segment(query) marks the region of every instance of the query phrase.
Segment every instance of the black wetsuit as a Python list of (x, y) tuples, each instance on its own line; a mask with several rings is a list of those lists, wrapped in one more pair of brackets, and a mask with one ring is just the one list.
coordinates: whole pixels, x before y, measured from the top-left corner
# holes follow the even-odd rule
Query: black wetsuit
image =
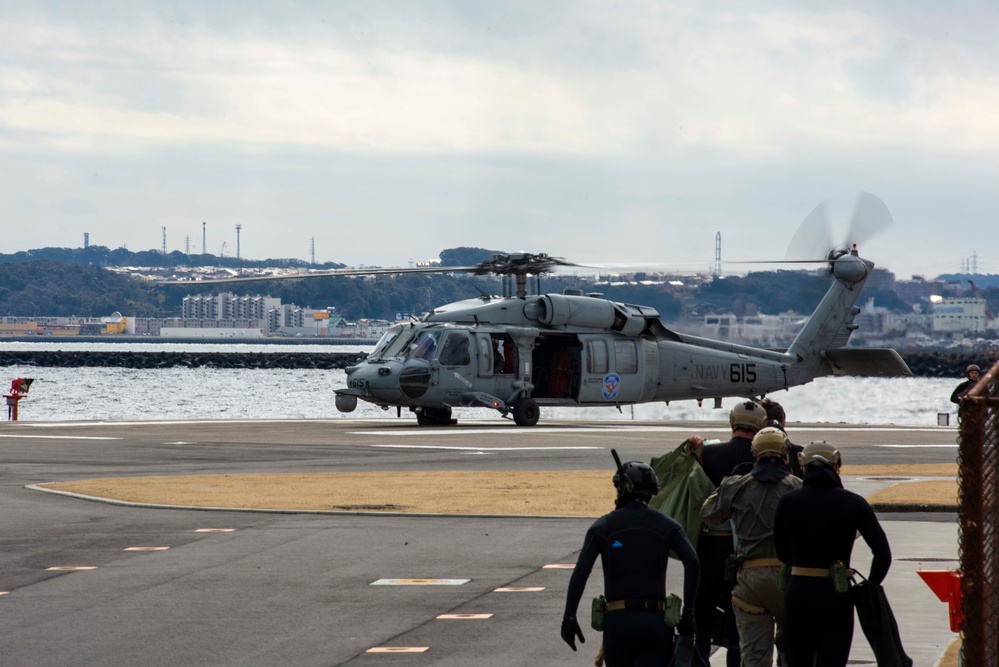
[[(863, 497), (843, 489), (839, 476), (828, 464), (812, 463), (806, 468), (803, 487), (782, 497), (778, 504), (775, 517), (774, 534), (779, 559), (794, 566), (827, 569), (838, 560), (848, 566), (858, 530), (874, 554), (868, 580), (879, 585), (884, 580), (891, 563), (890, 545), (872, 509)], [(844, 667), (847, 663), (854, 630), (854, 612), (851, 595), (835, 593), (831, 577), (792, 576), (786, 588), (783, 631), (784, 651), (789, 665), (805, 665), (819, 667)]]
[(956, 404), (960, 404), (961, 398), (976, 384), (978, 380), (972, 380), (968, 378), (957, 386), (950, 397), (950, 401)]
[[(735, 551), (731, 535), (713, 535), (709, 532), (699, 535), (697, 549), (701, 574), (695, 611), (697, 626), (697, 651), (707, 663), (710, 656), (711, 637), (709, 632), (719, 607), (725, 612), (725, 639), (727, 643), (726, 664), (730, 667), (738, 667), (741, 661), (737, 628), (731, 606), (731, 586), (724, 582), (726, 559)], [(741, 464), (748, 463), (751, 470), (755, 460), (750, 449), (752, 442), (750, 438), (735, 436), (729, 442), (703, 446), (700, 464), (715, 488)]]
[[(566, 617), (575, 615), (594, 561), (600, 556), (604, 577), (604, 596), (608, 601), (639, 600), (661, 601), (666, 599), (666, 574), (670, 551), (675, 553), (684, 565), (683, 601), (685, 609), (696, 597), (698, 573), (697, 555), (679, 523), (639, 501), (631, 501), (614, 511), (597, 519), (588, 530), (568, 587), (565, 611)], [(673, 654), (673, 631), (665, 626), (663, 612), (625, 609), (606, 613), (603, 637), (604, 658), (608, 667), (638, 667), (667, 665)]]

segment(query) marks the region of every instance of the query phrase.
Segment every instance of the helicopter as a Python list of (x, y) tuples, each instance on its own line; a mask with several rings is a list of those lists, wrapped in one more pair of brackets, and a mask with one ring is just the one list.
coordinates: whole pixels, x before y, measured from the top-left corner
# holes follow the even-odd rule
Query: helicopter
[[(488, 294), (435, 308), (420, 320), (391, 325), (366, 358), (346, 368), (346, 386), (335, 390), (335, 407), (344, 414), (354, 411), (360, 401), (415, 414), (419, 426), (451, 425), (453, 407), (484, 407), (512, 419), (520, 427), (537, 425), (543, 406), (621, 406), (652, 402), (713, 399), (718, 408), (723, 397), (760, 397), (829, 375), (899, 376), (912, 374), (894, 349), (846, 348), (861, 309), (854, 305), (875, 264), (861, 257), (855, 245), (834, 247), (819, 261), (826, 263), (832, 280), (827, 292), (789, 347), (781, 352), (684, 334), (665, 327), (655, 308), (616, 302), (570, 289), (558, 294), (528, 294), (528, 278), (579, 265), (545, 254), (520, 253), (500, 254), (474, 266), (387, 269), (337, 270), (310, 274), (306, 277), (412, 273), (451, 273), (492, 274), (505, 277), (502, 297)], [(270, 275), (197, 282), (214, 283), (277, 279)]]

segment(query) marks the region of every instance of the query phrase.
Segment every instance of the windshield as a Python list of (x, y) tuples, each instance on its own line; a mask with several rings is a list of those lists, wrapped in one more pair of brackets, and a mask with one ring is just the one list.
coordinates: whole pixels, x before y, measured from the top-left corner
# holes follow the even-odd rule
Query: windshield
[(440, 337), (442, 333), (442, 329), (434, 329), (420, 331), (408, 346), (406, 356), (411, 359), (421, 359), (429, 362), (435, 355)]
[(399, 356), (406, 343), (411, 336), (411, 332), (407, 330), (408, 327), (404, 325), (394, 325), (386, 331), (376, 345), (373, 351), (370, 353), (369, 358), (382, 358)]

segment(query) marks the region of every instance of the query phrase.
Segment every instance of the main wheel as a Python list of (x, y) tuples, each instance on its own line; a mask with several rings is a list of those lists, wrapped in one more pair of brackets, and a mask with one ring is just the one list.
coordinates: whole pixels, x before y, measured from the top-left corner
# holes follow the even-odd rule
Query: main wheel
[(450, 407), (439, 408), (419, 407), (415, 410), (417, 417), (418, 425), (428, 426), (451, 425), (457, 422), (451, 418), (452, 411)]
[(515, 423), (519, 426), (533, 426), (538, 423), (540, 416), (540, 409), (536, 401), (530, 398), (522, 398), (517, 400), (514, 405), (513, 414)]

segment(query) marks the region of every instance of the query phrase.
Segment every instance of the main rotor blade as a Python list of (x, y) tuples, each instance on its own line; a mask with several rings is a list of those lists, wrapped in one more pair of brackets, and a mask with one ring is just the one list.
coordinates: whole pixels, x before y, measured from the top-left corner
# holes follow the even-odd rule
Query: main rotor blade
[(785, 256), (785, 260), (815, 260), (826, 257), (830, 249), (834, 246), (830, 230), (827, 202), (822, 202), (805, 218), (792, 238)]
[(861, 245), (866, 241), (892, 226), (893, 219), (885, 203), (879, 197), (867, 192), (860, 192), (845, 243), (848, 248), (853, 244)]
[(297, 280), (328, 277), (340, 277), (407, 274), (456, 273), (477, 271), (478, 267), (434, 267), (388, 268), (347, 269), (299, 274), (285, 274), (277, 275), (273, 274), (249, 276), (237, 276), (226, 278), (216, 278), (181, 280), (169, 280), (151, 281), (155, 285), (200, 285), (227, 284), (247, 282), (278, 281)]

